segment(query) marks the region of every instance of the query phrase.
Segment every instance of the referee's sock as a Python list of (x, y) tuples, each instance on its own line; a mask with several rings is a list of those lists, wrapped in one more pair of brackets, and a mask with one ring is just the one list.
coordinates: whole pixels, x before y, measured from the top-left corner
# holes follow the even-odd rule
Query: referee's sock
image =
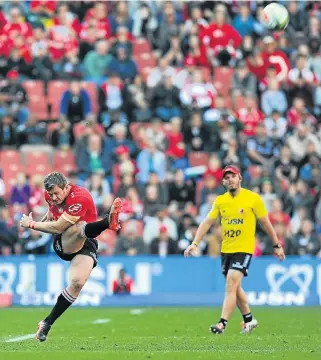
[(228, 322), (228, 320), (221, 318), (219, 322), (220, 323), (222, 323), (224, 327), (226, 327)]
[(109, 228), (109, 216), (105, 216), (104, 219), (94, 222), (86, 224), (84, 228), (84, 235), (88, 238), (94, 238), (98, 236), (104, 231)]
[(68, 289), (64, 289), (60, 295), (58, 297), (57, 301), (50, 314), (46, 317), (45, 322), (48, 322), (51, 326), (57, 319), (57, 318), (61, 316), (74, 302), (77, 298), (71, 295), (70, 294), (67, 290)]
[(253, 317), (252, 318), (252, 313), (250, 312), (251, 313), (244, 314), (243, 317), (244, 323), (246, 323), (251, 322)]

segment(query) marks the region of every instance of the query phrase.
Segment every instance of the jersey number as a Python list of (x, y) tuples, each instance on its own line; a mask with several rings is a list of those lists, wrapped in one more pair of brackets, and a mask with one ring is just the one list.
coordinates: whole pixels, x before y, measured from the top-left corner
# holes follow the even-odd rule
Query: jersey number
[(237, 237), (241, 234), (241, 230), (226, 230), (224, 234), (225, 238), (226, 237), (232, 238)]

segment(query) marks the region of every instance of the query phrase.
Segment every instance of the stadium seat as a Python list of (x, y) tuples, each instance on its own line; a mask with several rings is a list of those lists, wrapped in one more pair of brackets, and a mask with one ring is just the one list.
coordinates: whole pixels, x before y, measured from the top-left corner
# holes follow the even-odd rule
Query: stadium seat
[(34, 164), (48, 165), (49, 161), (48, 157), (48, 153), (40, 151), (30, 151), (26, 152), (25, 162), (27, 167)]
[(19, 152), (16, 150), (2, 150), (0, 153), (0, 166), (3, 167), (3, 165), (10, 164), (14, 164), (21, 165), (21, 159), (20, 152)]
[(234, 69), (226, 67), (216, 67), (214, 71), (214, 85), (216, 89), (220, 95), (225, 95), (229, 94), (232, 82), (232, 78), (234, 73)]
[(26, 166), (25, 171), (27, 174), (27, 175), (31, 177), (36, 174), (44, 176), (53, 171), (52, 165), (46, 164), (31, 163)]
[(208, 164), (208, 160), (209, 156), (208, 153), (202, 152), (191, 152), (189, 155), (189, 163), (191, 167), (195, 166), (199, 166), (202, 165), (207, 166)]
[(143, 73), (143, 69), (147, 67), (152, 68), (153, 68), (156, 66), (157, 62), (155, 56), (151, 53), (143, 53), (141, 54), (133, 57), (136, 62), (137, 66), (140, 73)]
[(149, 43), (146, 39), (135, 39), (133, 43), (133, 55), (135, 56), (139, 55), (143, 53), (151, 53), (151, 47)]
[(65, 91), (69, 89), (69, 83), (66, 81), (50, 81), (48, 87), (48, 102), (51, 106), (51, 117), (55, 119), (59, 117), (60, 113), (60, 103), (62, 96)]
[(45, 96), (45, 92), (44, 85), (43, 81), (35, 80), (27, 80), (22, 83), (22, 85), (26, 91), (29, 98), (31, 94), (32, 95), (36, 95), (40, 97), (44, 97)]
[(202, 68), (198, 68), (202, 71), (203, 79), (203, 81), (207, 83), (207, 82), (211, 82), (212, 81), (211, 77), (211, 73), (209, 68), (204, 67), (200, 67)]
[(63, 150), (58, 150), (54, 152), (53, 159), (53, 164), (54, 170), (58, 171), (66, 175), (75, 170), (76, 168), (75, 158), (73, 152), (70, 150), (65, 151)]
[(236, 98), (235, 96), (234, 103), (234, 107), (235, 111), (239, 111), (238, 110), (245, 107), (245, 98), (242, 96), (237, 96)]
[(40, 120), (48, 120), (48, 104), (47, 100), (43, 95), (31, 94), (28, 99), (29, 99), (28, 104), (29, 110)]
[(99, 109), (98, 104), (97, 88), (95, 83), (91, 82), (84, 82), (86, 81), (82, 82), (82, 86), (88, 93), (91, 101), (93, 114), (94, 112), (96, 115)]

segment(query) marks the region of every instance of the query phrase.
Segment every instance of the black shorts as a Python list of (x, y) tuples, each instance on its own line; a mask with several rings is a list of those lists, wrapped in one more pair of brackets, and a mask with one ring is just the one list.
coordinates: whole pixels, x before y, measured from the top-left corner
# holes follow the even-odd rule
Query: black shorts
[(79, 254), (86, 255), (90, 257), (94, 260), (94, 266), (92, 267), (96, 267), (97, 263), (97, 257), (98, 243), (96, 239), (88, 238), (86, 240), (82, 248), (77, 252), (69, 254), (65, 254), (63, 251), (62, 242), (61, 243), (62, 235), (60, 234), (58, 235), (54, 235), (53, 248), (56, 253), (62, 260), (67, 261), (71, 261), (75, 256)]
[(248, 275), (248, 271), (250, 264), (252, 256), (252, 254), (246, 253), (236, 252), (238, 253), (221, 253), (222, 273), (226, 276), (228, 272), (229, 269), (237, 270), (241, 272), (246, 276)]

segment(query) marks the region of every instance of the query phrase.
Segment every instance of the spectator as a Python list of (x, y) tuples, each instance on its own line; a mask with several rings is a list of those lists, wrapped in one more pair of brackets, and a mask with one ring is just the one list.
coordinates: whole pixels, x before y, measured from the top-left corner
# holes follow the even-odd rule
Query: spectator
[(153, 255), (157, 255), (161, 257), (165, 257), (168, 255), (172, 255), (177, 254), (177, 244), (174, 240), (169, 237), (168, 229), (165, 225), (161, 225), (159, 231), (159, 238), (154, 238), (151, 243), (150, 246), (150, 253)]
[(152, 116), (152, 112), (149, 108), (148, 101), (146, 94), (146, 87), (143, 81), (142, 76), (138, 74), (133, 81), (133, 83), (126, 85), (124, 91), (124, 103), (125, 111), (129, 119), (139, 122), (142, 121), (148, 121)]
[(114, 180), (113, 193), (116, 193), (118, 197), (124, 198), (130, 188), (135, 187), (136, 189), (136, 184), (135, 184), (133, 175), (129, 174), (125, 174), (121, 179), (121, 182), (119, 187), (116, 187), (115, 184), (116, 180), (115, 182)]
[(305, 29), (305, 33), (306, 37), (310, 40), (316, 38), (320, 39), (321, 26), (320, 25), (320, 19), (316, 16), (310, 16), (309, 19), (308, 23), (308, 27)]
[(29, 116), (29, 111), (26, 106), (28, 101), (26, 91), (23, 86), (18, 83), (19, 73), (14, 70), (10, 70), (7, 75), (8, 84), (0, 89), (0, 100), (2, 104), (0, 108), (0, 117), (9, 114), (15, 117), (17, 117), (19, 125), (23, 125), (27, 120)]
[(261, 107), (263, 111), (266, 116), (270, 116), (274, 110), (278, 110), (277, 111), (282, 114), (285, 113), (288, 103), (287, 105), (287, 100), (285, 94), (282, 90), (279, 89), (279, 86), (277, 80), (273, 79), (269, 80), (269, 81), (267, 90), (263, 92), (261, 100)]
[(313, 93), (315, 86), (319, 83), (314, 73), (308, 68), (307, 64), (307, 60), (305, 56), (301, 55), (297, 57), (296, 63), (296, 67), (291, 69), (289, 72), (288, 77), (290, 85), (290, 89), (289, 94), (291, 98), (299, 97), (303, 99), (305, 103), (309, 108), (313, 108)]
[(272, 208), (272, 204), (273, 202), (277, 197), (278, 196), (274, 193), (273, 188), (272, 182), (269, 180), (263, 180), (262, 184), (262, 188), (261, 197), (263, 200), (266, 208), (268, 212), (271, 212)]
[(295, 237), (296, 254), (301, 255), (317, 255), (317, 254), (320, 250), (320, 242), (317, 237), (313, 228), (313, 223), (309, 220), (304, 220), (300, 231)]
[(201, 194), (200, 205), (205, 203), (207, 199), (210, 194), (222, 194), (226, 191), (225, 190), (211, 173), (208, 173), (204, 178), (204, 186), (201, 191)]
[(152, 141), (155, 143), (158, 150), (163, 151), (166, 149), (168, 145), (168, 141), (167, 136), (165, 131), (165, 127), (160, 118), (153, 118), (152, 123), (151, 121), (151, 126), (146, 129), (146, 140), (148, 141)]
[(122, 80), (126, 82), (130, 82), (134, 79), (138, 72), (137, 66), (135, 62), (132, 58), (130, 58), (127, 48), (123, 45), (119, 45), (116, 49), (116, 57), (112, 59), (111, 63), (109, 64), (108, 69), (109, 73), (114, 73), (118, 75)]
[(87, 53), (84, 59), (83, 64), (85, 80), (94, 82), (98, 85), (101, 85), (106, 79), (108, 67), (109, 67), (113, 59), (112, 55), (108, 53), (109, 49), (109, 44), (106, 40), (101, 40), (96, 43), (95, 49)]
[(233, 26), (238, 33), (243, 37), (247, 35), (251, 35), (256, 32), (255, 31), (255, 20), (251, 14), (250, 9), (247, 3), (241, 3), (240, 5), (239, 14), (235, 16), (234, 20), (233, 21)]
[(26, 123), (17, 127), (18, 141), (18, 145), (42, 145), (46, 143), (47, 128), (47, 124), (43, 122), (38, 121), (38, 120), (34, 115), (30, 115)]
[(116, 151), (119, 146), (126, 146), (128, 149), (130, 154), (132, 155), (136, 154), (136, 150), (137, 150), (136, 146), (134, 142), (126, 138), (127, 134), (127, 130), (126, 126), (120, 123), (115, 123), (111, 128), (109, 132), (113, 137), (112, 138), (108, 138), (105, 144), (105, 149), (106, 153), (114, 155), (116, 155)]
[(252, 164), (259, 165), (266, 167), (270, 167), (275, 159), (279, 152), (278, 148), (274, 146), (274, 145), (271, 139), (267, 137), (266, 130), (263, 124), (259, 124), (256, 129), (256, 136), (248, 140), (247, 145), (247, 152), (249, 159)]
[(227, 23), (227, 12), (226, 8), (224, 4), (217, 4), (215, 7), (214, 17), (214, 21), (205, 30), (201, 31), (199, 35), (202, 43), (207, 47), (207, 52), (210, 56), (210, 59), (213, 65), (228, 66), (230, 60), (236, 56), (236, 50), (240, 47), (242, 39), (240, 35), (235, 28)]
[[(186, 248), (190, 245), (191, 245), (195, 237), (197, 230), (198, 226), (196, 222), (192, 222), (184, 233), (183, 235), (177, 243), (178, 251), (181, 254), (183, 254)], [(206, 241), (202, 240), (197, 248), (197, 250), (193, 255), (193, 256), (197, 256), (206, 255), (207, 251), (207, 245)]]
[(128, 11), (128, 6), (126, 1), (120, 1), (116, 3), (115, 8), (113, 14), (109, 16), (109, 20), (111, 28), (111, 31), (112, 35), (115, 35), (119, 26), (123, 26), (127, 27), (130, 33), (132, 32), (133, 28), (133, 20)]
[(185, 146), (183, 138), (182, 129), (182, 119), (178, 117), (175, 117), (170, 120), (169, 129), (167, 132), (168, 146), (166, 153), (170, 160), (174, 162), (179, 159), (183, 158), (185, 154)]
[(204, 178), (205, 178), (209, 175), (215, 176), (214, 177), (219, 184), (222, 180), (223, 176), (223, 171), (221, 165), (221, 163), (219, 157), (215, 154), (211, 154), (209, 158), (208, 167), (205, 173), (204, 174)]
[(86, 184), (86, 188), (88, 189), (94, 200), (95, 205), (99, 208), (102, 207), (103, 204), (106, 196), (111, 193), (110, 185), (109, 184), (107, 180), (103, 178), (103, 173), (98, 171), (91, 174), (90, 178), (87, 180)]
[(247, 94), (255, 94), (257, 90), (257, 83), (255, 77), (252, 73), (250, 73), (247, 65), (245, 61), (243, 60), (239, 62), (235, 72), (234, 72), (232, 80), (232, 95), (233, 97), (238, 96), (243, 96)]
[(119, 271), (119, 275), (118, 279), (114, 280), (113, 283), (113, 294), (122, 295), (127, 294), (131, 294), (133, 290), (133, 281), (130, 277), (130, 276), (126, 274), (125, 269), (120, 269)]
[(236, 116), (244, 125), (244, 134), (248, 136), (255, 136), (257, 126), (262, 123), (264, 119), (264, 115), (262, 113), (258, 108), (257, 103), (257, 99), (255, 95), (251, 94), (250, 94), (246, 96), (245, 101), (245, 107), (239, 109), (236, 115)]
[(136, 163), (135, 161), (130, 158), (130, 155), (129, 150), (127, 146), (121, 145), (116, 149), (116, 153), (118, 160), (116, 165), (115, 166), (114, 171), (114, 175), (117, 177), (123, 177), (127, 175), (135, 176), (137, 172)]
[(25, 21), (24, 17), (22, 15), (20, 8), (16, 6), (12, 6), (10, 10), (9, 11), (9, 19), (5, 25), (2, 30), (2, 34), (5, 38), (7, 40), (13, 40), (16, 35), (16, 34), (20, 34), (25, 39), (27, 43), (30, 43), (32, 39), (32, 29), (29, 23)]
[(156, 206), (159, 204), (159, 188), (155, 185), (150, 184), (146, 184), (145, 188), (144, 199), (144, 216), (152, 216)]
[(77, 49), (72, 49), (68, 51), (67, 50), (61, 61), (59, 68), (59, 78), (64, 79), (71, 81), (73, 80), (82, 78), (82, 65), (80, 64), (80, 60), (78, 56), (79, 50)]
[(166, 74), (163, 82), (154, 88), (154, 92), (152, 98), (152, 102), (151, 107), (155, 109), (156, 116), (167, 122), (173, 117), (179, 117), (181, 114), (180, 107), (179, 92), (178, 88), (174, 86), (172, 82), (171, 77)]
[(30, 229), (29, 233), (28, 233), (27, 237), (24, 238), (24, 242), (23, 246), (25, 254), (43, 255), (47, 253), (47, 248), (48, 244), (51, 240), (51, 234), (42, 233), (38, 231)]
[(278, 185), (280, 189), (284, 190), (288, 189), (291, 183), (292, 182), (296, 181), (297, 177), (297, 167), (295, 163), (292, 159), (291, 151), (288, 146), (283, 146), (280, 151), (280, 157), (276, 160), (275, 165), (275, 174)]
[(70, 84), (69, 90), (66, 90), (63, 94), (60, 104), (60, 114), (64, 117), (66, 117), (72, 125), (81, 121), (85, 120), (91, 111), (92, 107), (91, 101), (89, 95), (87, 91), (81, 88), (81, 84), (76, 81), (72, 81)]
[(290, 224), (291, 232), (293, 235), (297, 235), (301, 228), (304, 220), (308, 219), (308, 212), (306, 208), (302, 206), (296, 208), (291, 219)]
[(104, 151), (104, 145), (101, 136), (95, 134), (91, 134), (88, 139), (88, 146), (80, 146), (76, 156), (76, 160), (77, 166), (84, 178), (88, 178), (89, 175), (93, 172), (101, 171), (106, 174), (110, 174), (111, 170), (111, 159), (110, 155)]
[(168, 189), (167, 185), (168, 184), (160, 183), (159, 178), (157, 174), (152, 172), (151, 174), (150, 172), (148, 183), (146, 183), (145, 188), (146, 190), (147, 186), (152, 185), (156, 187), (157, 189), (157, 193), (158, 197), (157, 200), (158, 204), (162, 204), (163, 205), (168, 204)]
[(281, 223), (286, 229), (290, 230), (290, 216), (283, 211), (283, 206), (281, 200), (277, 198), (278, 199), (273, 200), (271, 206), (271, 212), (269, 213), (269, 217), (272, 224)]
[(11, 116), (7, 114), (2, 117), (0, 124), (0, 148), (8, 146), (15, 146), (17, 143), (17, 138), (16, 127)]
[(178, 203), (179, 204), (179, 208), (182, 209), (186, 203), (190, 201), (194, 203), (195, 203), (195, 187), (193, 182), (189, 179), (185, 179), (183, 170), (177, 170), (175, 174), (175, 176), (174, 181), (169, 184), (169, 202), (174, 201)]
[(202, 115), (198, 112), (194, 112), (191, 116), (190, 124), (185, 131), (184, 136), (184, 140), (187, 147), (187, 152), (194, 151), (204, 151), (208, 150), (209, 146), (209, 134), (208, 130), (202, 121)]
[(196, 70), (193, 74), (191, 83), (186, 85), (180, 92), (180, 99), (182, 104), (186, 106), (190, 109), (200, 111), (205, 111), (213, 107), (214, 103), (214, 99), (216, 94), (216, 90), (213, 85), (209, 82), (205, 82), (203, 76), (202, 71)]
[(283, 141), (284, 138), (287, 132), (288, 123), (286, 119), (282, 116), (278, 110), (273, 110), (270, 115), (270, 117), (269, 117), (264, 120), (264, 123), (268, 137), (276, 141)]
[(167, 61), (170, 66), (181, 67), (183, 66), (184, 56), (181, 47), (180, 40), (179, 36), (172, 36), (170, 40), (170, 45), (169, 50), (162, 54)]
[(308, 23), (308, 19), (307, 14), (306, 12), (301, 10), (298, 5), (299, 5), (297, 1), (290, 1), (287, 6), (289, 13), (289, 29), (295, 32), (303, 32), (305, 29)]
[(176, 223), (169, 217), (167, 211), (166, 207), (158, 205), (155, 209), (155, 215), (151, 217), (146, 218), (146, 221), (143, 233), (143, 237), (145, 245), (150, 245), (151, 241), (159, 236), (160, 232), (160, 228), (163, 224), (165, 226), (170, 236), (173, 240), (177, 240), (178, 236), (178, 231)]
[(207, 55), (206, 51), (206, 47), (202, 44), (201, 43), (198, 36), (196, 35), (191, 35), (188, 40), (188, 42), (186, 46), (186, 56), (184, 62), (184, 64), (193, 63), (198, 66), (200, 66), (209, 68), (210, 66)]
[(33, 212), (33, 216), (39, 216), (43, 217), (48, 209), (43, 197), (43, 176), (36, 174), (32, 176), (31, 181), (31, 196), (29, 202), (29, 206), (32, 212)]
[(193, 5), (190, 11), (190, 18), (184, 23), (183, 34), (188, 36), (191, 34), (193, 26), (197, 24), (197, 30), (200, 31), (204, 30), (208, 27), (208, 23), (205, 19), (203, 15), (202, 8), (196, 4), (193, 4)]
[(149, 142), (146, 149), (141, 151), (138, 155), (137, 160), (137, 166), (139, 171), (138, 176), (138, 180), (141, 184), (145, 184), (148, 180), (150, 173), (156, 173), (158, 176), (161, 183), (165, 180), (166, 170), (166, 158), (164, 153), (158, 150), (153, 142)]
[(155, 43), (155, 32), (158, 26), (158, 22), (156, 18), (153, 14), (149, 6), (145, 3), (141, 3), (140, 6), (135, 13), (133, 17), (134, 22), (133, 25), (133, 29), (132, 33), (137, 39), (142, 37), (147, 39), (151, 43)]
[(57, 127), (52, 133), (50, 138), (51, 140), (51, 145), (56, 148), (63, 149), (65, 150), (70, 148), (74, 144), (75, 140), (74, 136), (70, 122), (68, 122), (68, 121), (63, 119), (58, 122)]
[(265, 75), (261, 80), (259, 84), (259, 90), (262, 92), (266, 90), (267, 90), (268, 85), (272, 79), (272, 81), (277, 81), (278, 85), (281, 86), (281, 82), (276, 78), (277, 73), (276, 68), (272, 65), (271, 65), (266, 69), (266, 73)]
[(126, 27), (124, 26), (118, 26), (116, 36), (110, 51), (113, 56), (117, 58), (117, 49), (121, 46), (125, 48), (128, 55), (130, 58), (132, 55), (133, 50), (133, 46), (132, 42), (133, 38)]
[(48, 50), (46, 47), (42, 47), (44, 48), (39, 48), (36, 55), (34, 55), (33, 62), (33, 67), (32, 74), (34, 78), (43, 80), (43, 81), (47, 82), (51, 81), (55, 77), (55, 73), (54, 66), (49, 55)]
[(173, 79), (176, 72), (174, 68), (171, 66), (169, 66), (168, 58), (162, 57), (158, 59), (158, 66), (152, 69), (149, 73), (147, 79), (147, 85), (149, 88), (153, 88), (157, 86), (162, 80), (164, 75), (165, 78), (167, 76)]
[(308, 148), (310, 144), (314, 147), (315, 151), (318, 156), (321, 156), (321, 142), (316, 135), (309, 131), (309, 127), (303, 124), (299, 124), (293, 134), (293, 135), (289, 136), (287, 142), (294, 160), (298, 162), (304, 159), (308, 152)]
[(145, 253), (145, 245), (141, 236), (138, 236), (138, 223), (134, 220), (130, 220), (126, 225), (123, 232), (123, 235), (117, 239), (115, 251), (115, 255), (121, 255), (134, 256), (141, 255)]
[(13, 187), (10, 196), (10, 203), (11, 205), (16, 204), (29, 205), (29, 200), (31, 196), (31, 188), (24, 173), (21, 172), (17, 174), (16, 179), (16, 183)]

